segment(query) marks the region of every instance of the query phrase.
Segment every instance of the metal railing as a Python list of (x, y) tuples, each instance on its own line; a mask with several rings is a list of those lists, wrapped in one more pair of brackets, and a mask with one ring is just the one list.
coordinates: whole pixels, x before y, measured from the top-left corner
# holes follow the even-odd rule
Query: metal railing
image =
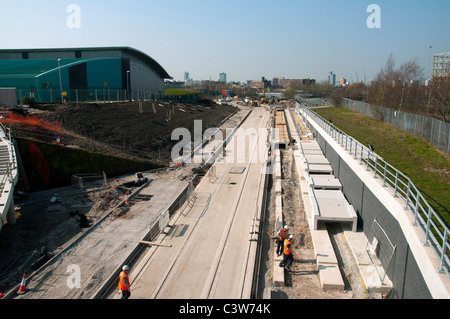
[(302, 114), (303, 112), (312, 119), (357, 160), (379, 179), (383, 182), (383, 186), (390, 188), (393, 192), (394, 197), (398, 197), (404, 201), (406, 209), (410, 211), (414, 219), (413, 226), (419, 226), (425, 237), (424, 245), (431, 247), (438, 258), (440, 263), (438, 270), (446, 273), (449, 277), (450, 263), (449, 254), (450, 252), (449, 229), (411, 180), (404, 174), (388, 163), (380, 156), (356, 140), (339, 129), (319, 115), (303, 105), (296, 103), (296, 109)]
[[(9, 162), (6, 164), (6, 168), (0, 181), (0, 197), (7, 196), (12, 196), (13, 192), (12, 191), (4, 192), (7, 182), (11, 183), (14, 187), (14, 180), (17, 175), (17, 162), (11, 130), (6, 127), (0, 122), (0, 139), (6, 143), (8, 147)], [(0, 218), (1, 222), (0, 229), (3, 225), (3, 214), (9, 207), (3, 206), (3, 210), (0, 213)]]

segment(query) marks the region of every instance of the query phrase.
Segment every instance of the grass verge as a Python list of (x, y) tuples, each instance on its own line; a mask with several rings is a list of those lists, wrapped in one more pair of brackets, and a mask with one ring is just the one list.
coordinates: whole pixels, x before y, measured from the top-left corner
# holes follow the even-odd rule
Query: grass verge
[(400, 129), (350, 109), (334, 107), (315, 109), (317, 113), (327, 120), (331, 120), (335, 126), (365, 145), (372, 144), (377, 154), (383, 157), (386, 161), (409, 177), (436, 212), (448, 226), (450, 222), (450, 157), (431, 144)]

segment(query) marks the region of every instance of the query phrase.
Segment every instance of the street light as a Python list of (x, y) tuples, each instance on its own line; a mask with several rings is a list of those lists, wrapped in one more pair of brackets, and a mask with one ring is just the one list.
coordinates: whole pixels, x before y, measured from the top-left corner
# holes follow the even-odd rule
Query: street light
[(58, 63), (59, 77), (60, 87), (61, 103), (63, 103), (63, 96), (62, 87), (61, 72), (61, 67), (60, 65), (61, 59), (58, 59)]
[(130, 71), (128, 69), (127, 74), (127, 93), (129, 102), (131, 100), (130, 98), (130, 94), (129, 89), (130, 91), (129, 84), (130, 86), (129, 82), (130, 78), (129, 80), (130, 75)]

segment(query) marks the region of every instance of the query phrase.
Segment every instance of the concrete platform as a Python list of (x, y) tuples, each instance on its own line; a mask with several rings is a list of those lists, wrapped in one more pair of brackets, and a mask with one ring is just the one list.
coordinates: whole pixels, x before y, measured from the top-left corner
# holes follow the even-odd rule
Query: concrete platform
[(317, 189), (338, 190), (342, 190), (342, 185), (339, 180), (332, 175), (322, 175), (306, 174), (305, 172), (304, 176), (307, 181), (310, 188)]
[(381, 265), (381, 263), (376, 256), (371, 253), (368, 249), (368, 240), (363, 232), (355, 232), (346, 230), (344, 233), (346, 239), (356, 260), (357, 265), (362, 278), (368, 291), (382, 293), (388, 293), (393, 288), (393, 284), (387, 276), (385, 276), (385, 272)]
[(323, 154), (322, 150), (318, 149), (305, 149), (304, 151), (303, 149), (303, 154), (306, 155), (323, 155)]
[(330, 163), (327, 158), (323, 155), (304, 154), (303, 153), (302, 159), (304, 163), (309, 164), (314, 164), (329, 165)]
[(308, 142), (303, 142), (303, 141), (300, 143), (301, 147), (303, 150), (312, 149), (320, 149), (320, 147), (317, 141), (315, 140), (311, 140)]
[(320, 283), (322, 288), (327, 290), (330, 289), (341, 290), (345, 289), (345, 285), (341, 274), (339, 269), (339, 265), (327, 230), (323, 229), (324, 230), (311, 230), (314, 247), (317, 263), (317, 267), (319, 274)]
[(318, 226), (318, 221), (326, 221), (350, 223), (353, 231), (356, 231), (357, 223), (357, 216), (353, 206), (348, 203), (341, 191), (337, 190), (319, 190), (310, 188), (310, 198), (313, 209), (313, 213), (312, 218), (315, 231)]
[(338, 265), (328, 264), (318, 264), (319, 276), (321, 287), (326, 290), (344, 290), (345, 287)]
[(331, 166), (332, 165), (322, 164), (310, 164), (306, 163), (304, 164), (305, 168), (305, 171), (309, 173), (310, 174), (326, 174), (330, 175), (333, 174), (333, 170)]

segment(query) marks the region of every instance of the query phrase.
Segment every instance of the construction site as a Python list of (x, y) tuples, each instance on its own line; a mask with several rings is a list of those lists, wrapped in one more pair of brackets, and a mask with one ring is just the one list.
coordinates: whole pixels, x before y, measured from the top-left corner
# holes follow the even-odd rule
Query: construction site
[[(27, 152), (18, 152), (20, 178), (15, 191), (14, 206), (16, 220), (14, 224), (5, 223), (0, 233), (0, 291), (5, 299), (119, 299), (118, 278), (123, 265), (130, 266), (131, 298), (140, 299), (381, 299), (393, 296), (394, 286), (385, 269), (384, 256), (371, 238), (358, 228), (358, 216), (353, 206), (342, 193), (343, 186), (337, 178), (317, 139), (318, 129), (310, 130), (311, 125), (296, 101), (282, 101), (278, 104), (262, 104), (256, 107), (236, 101), (229, 105), (218, 105), (210, 102), (196, 103), (141, 102), (110, 104), (56, 105), (28, 109), (25, 115), (4, 111), (3, 125), (11, 127), (15, 138), (34, 143), (40, 141), (57, 148), (91, 152), (130, 161), (128, 171), (116, 174), (105, 169), (96, 171), (72, 171), (65, 185), (44, 188), (46, 184), (61, 183), (51, 159), (27, 149), (36, 156), (26, 164)], [(183, 127), (194, 133), (194, 120), (202, 120), (203, 141), (193, 145), (181, 161), (173, 161), (171, 151), (177, 142), (171, 135), (174, 129)], [(286, 224), (293, 239), (294, 262), (289, 271), (279, 265), (283, 257), (276, 254), (276, 233)], [(28, 165), (33, 165), (31, 170), (38, 171), (33, 181)], [(209, 128), (216, 133), (207, 134)]]

